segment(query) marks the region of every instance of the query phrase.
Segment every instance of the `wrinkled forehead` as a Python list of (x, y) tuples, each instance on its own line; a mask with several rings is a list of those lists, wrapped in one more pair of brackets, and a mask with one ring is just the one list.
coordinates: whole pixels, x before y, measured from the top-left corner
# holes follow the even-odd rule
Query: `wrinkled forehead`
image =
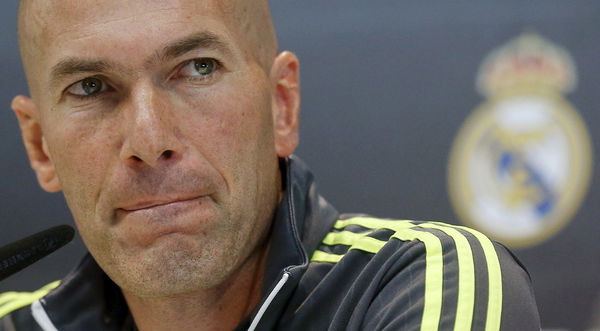
[(68, 32), (101, 29), (105, 25), (123, 20), (137, 20), (141, 23), (149, 22), (154, 18), (163, 17), (171, 15), (174, 20), (181, 19), (180, 15), (172, 15), (181, 13), (181, 9), (185, 9), (190, 18), (197, 15), (214, 18), (230, 23), (234, 21), (238, 7), (235, 0), (149, 0), (139, 1), (105, 0), (100, 1), (88, 0), (22, 0), (22, 6), (20, 14), (20, 29), (27, 39), (36, 37), (42, 40), (52, 40)]

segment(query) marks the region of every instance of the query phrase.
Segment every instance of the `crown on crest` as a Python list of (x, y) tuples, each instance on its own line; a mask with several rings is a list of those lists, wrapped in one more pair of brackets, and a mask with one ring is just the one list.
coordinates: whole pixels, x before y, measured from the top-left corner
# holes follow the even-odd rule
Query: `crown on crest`
[(490, 53), (480, 67), (477, 80), (477, 88), (483, 95), (492, 95), (502, 92), (533, 88), (542, 89), (562, 93), (570, 92), (575, 88), (577, 79), (575, 65), (570, 55), (560, 47), (533, 32), (526, 32), (518, 37), (508, 42)]

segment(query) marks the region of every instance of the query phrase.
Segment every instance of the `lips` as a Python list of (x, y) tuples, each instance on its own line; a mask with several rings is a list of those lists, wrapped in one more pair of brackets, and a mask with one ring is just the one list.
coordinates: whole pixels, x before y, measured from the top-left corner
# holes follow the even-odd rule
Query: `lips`
[(127, 212), (131, 212), (154, 208), (174, 206), (187, 202), (200, 199), (203, 196), (196, 196), (198, 197), (178, 198), (154, 199), (143, 200), (139, 202), (135, 202), (119, 208), (120, 209)]
[(203, 219), (212, 208), (212, 199), (210, 195), (198, 195), (200, 196), (169, 198), (157, 198), (137, 200), (133, 202), (125, 204), (115, 210), (117, 221), (133, 224), (144, 224), (140, 226), (154, 226), (156, 222), (176, 224), (190, 218), (194, 215)]
[(127, 245), (145, 246), (150, 245), (157, 239), (170, 234), (176, 234), (196, 236), (210, 228), (214, 217), (215, 208), (211, 196), (201, 195), (192, 197), (178, 198), (158, 198), (138, 200), (116, 209), (116, 226)]

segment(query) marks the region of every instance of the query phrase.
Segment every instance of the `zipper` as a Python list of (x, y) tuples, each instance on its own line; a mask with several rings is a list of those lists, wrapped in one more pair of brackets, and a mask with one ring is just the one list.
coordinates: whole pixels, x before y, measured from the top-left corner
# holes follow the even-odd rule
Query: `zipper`
[(289, 278), (290, 273), (286, 271), (283, 274), (281, 278), (273, 289), (267, 297), (254, 318), (248, 330), (249, 331), (254, 331), (261, 319), (272, 302), (283, 287)]
[(33, 316), (38, 325), (45, 331), (58, 331), (50, 319), (41, 302), (41, 300), (37, 300), (31, 304), (31, 312)]

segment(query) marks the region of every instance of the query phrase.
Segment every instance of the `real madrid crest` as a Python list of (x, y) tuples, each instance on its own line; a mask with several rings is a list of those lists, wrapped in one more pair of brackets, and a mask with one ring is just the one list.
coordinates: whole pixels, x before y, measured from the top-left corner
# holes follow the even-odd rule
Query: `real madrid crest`
[(592, 156), (590, 140), (585, 125), (577, 112), (563, 96), (576, 87), (576, 71), (574, 63), (567, 51), (533, 33), (525, 33), (492, 52), (481, 65), (477, 80), (477, 88), (488, 99), (472, 113), (461, 128), (452, 148), (449, 165), (449, 191), (452, 203), (462, 221), (495, 239), (514, 247), (533, 245), (552, 236), (565, 226), (580, 206), (587, 189), (591, 173)]

